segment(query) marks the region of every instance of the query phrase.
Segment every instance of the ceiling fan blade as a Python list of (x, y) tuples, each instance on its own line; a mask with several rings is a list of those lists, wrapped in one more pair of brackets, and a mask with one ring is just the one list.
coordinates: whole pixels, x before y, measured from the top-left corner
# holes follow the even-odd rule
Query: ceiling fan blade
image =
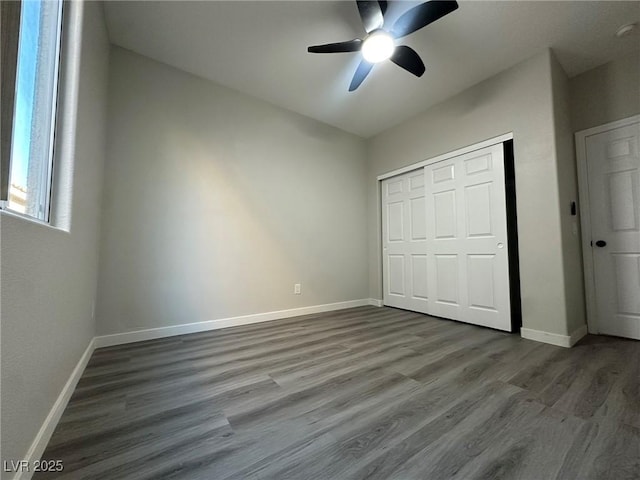
[(411, 48), (405, 45), (396, 46), (394, 53), (390, 58), (391, 61), (397, 65), (418, 77), (421, 77), (425, 71), (425, 67), (419, 55)]
[(387, 10), (388, 2), (385, 0), (379, 0), (378, 3), (380, 7), (383, 16), (384, 16)]
[(353, 39), (353, 40), (341, 42), (326, 44), (322, 45), (310, 46), (308, 48), (308, 53), (331, 53), (354, 52), (359, 51), (363, 42), (359, 39)]
[(382, 13), (381, 7), (378, 1), (363, 1), (357, 0), (357, 6), (364, 28), (367, 33), (371, 33), (373, 31), (382, 27), (384, 22), (383, 11)]
[(456, 1), (450, 0), (443, 1), (441, 0), (432, 0), (412, 8), (400, 16), (393, 25), (390, 32), (395, 38), (403, 37), (414, 32), (439, 19), (457, 9), (458, 5)]
[(349, 87), (349, 91), (353, 91), (357, 89), (367, 76), (372, 69), (374, 64), (362, 60), (358, 66)]

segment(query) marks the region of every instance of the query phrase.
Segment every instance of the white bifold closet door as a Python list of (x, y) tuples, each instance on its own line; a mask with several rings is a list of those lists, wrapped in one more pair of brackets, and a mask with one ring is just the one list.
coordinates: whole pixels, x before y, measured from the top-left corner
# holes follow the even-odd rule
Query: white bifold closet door
[(414, 171), (383, 180), (382, 187), (383, 299), (385, 305), (411, 310), (503, 330), (511, 330), (507, 229), (503, 147), (499, 144), (432, 164)]

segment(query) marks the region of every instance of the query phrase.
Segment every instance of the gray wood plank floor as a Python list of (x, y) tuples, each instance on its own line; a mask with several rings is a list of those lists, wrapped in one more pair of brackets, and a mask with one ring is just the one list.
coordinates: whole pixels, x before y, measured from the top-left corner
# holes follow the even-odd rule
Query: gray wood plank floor
[(426, 479), (640, 479), (640, 342), (589, 335), (571, 350), (525, 340), (518, 336), (390, 308), (363, 307), (100, 349), (94, 353), (42, 458), (63, 460), (65, 470), (58, 474), (38, 474), (35, 478), (86, 479)]

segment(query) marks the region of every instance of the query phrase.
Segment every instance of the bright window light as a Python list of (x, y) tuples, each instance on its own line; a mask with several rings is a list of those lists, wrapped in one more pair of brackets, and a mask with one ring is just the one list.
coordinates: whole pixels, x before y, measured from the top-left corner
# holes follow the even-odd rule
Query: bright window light
[(393, 38), (387, 33), (383, 31), (377, 31), (366, 38), (362, 46), (362, 53), (365, 60), (371, 63), (378, 63), (387, 59), (390, 58), (394, 51), (395, 45)]
[(22, 1), (19, 36), (11, 158), (8, 209), (48, 222), (51, 185), (54, 136), (55, 126), (62, 17), (62, 0), (32, 1)]

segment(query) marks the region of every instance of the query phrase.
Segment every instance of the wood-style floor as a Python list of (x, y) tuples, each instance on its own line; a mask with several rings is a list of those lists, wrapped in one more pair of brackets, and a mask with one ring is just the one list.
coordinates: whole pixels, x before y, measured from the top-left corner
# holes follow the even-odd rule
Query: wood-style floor
[(101, 479), (421, 479), (640, 479), (640, 342), (590, 335), (572, 350), (524, 340), (518, 336), (389, 308), (363, 307), (96, 350), (42, 458), (63, 460), (64, 472), (34, 478)]

